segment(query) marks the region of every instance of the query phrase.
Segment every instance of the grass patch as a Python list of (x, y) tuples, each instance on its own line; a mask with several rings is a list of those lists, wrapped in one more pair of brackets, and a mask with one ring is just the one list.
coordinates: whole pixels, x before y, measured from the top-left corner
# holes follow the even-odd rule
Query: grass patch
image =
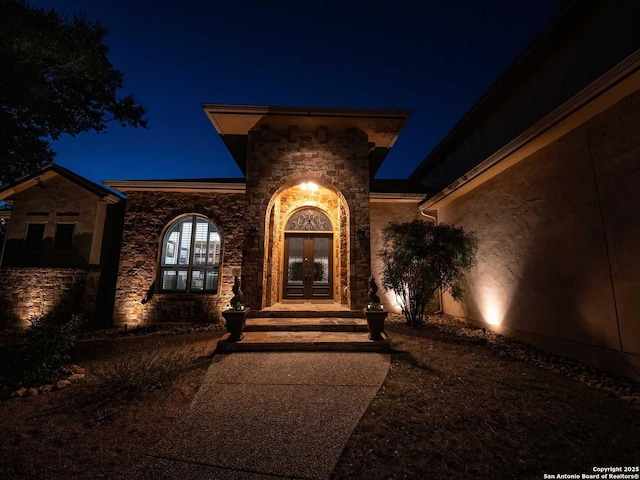
[(102, 389), (114, 392), (120, 391), (133, 392), (139, 392), (162, 388), (174, 381), (180, 374), (209, 361), (209, 357), (199, 355), (195, 348), (161, 348), (160, 343), (156, 342), (157, 348), (152, 348), (136, 352), (117, 354), (104, 362), (95, 373), (99, 379)]

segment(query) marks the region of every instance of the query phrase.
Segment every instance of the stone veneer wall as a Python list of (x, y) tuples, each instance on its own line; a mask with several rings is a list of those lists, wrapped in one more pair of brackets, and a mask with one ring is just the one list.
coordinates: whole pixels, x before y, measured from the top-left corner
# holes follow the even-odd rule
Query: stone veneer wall
[(90, 320), (95, 312), (95, 303), (100, 273), (99, 269), (51, 268), (26, 268), (0, 268), (0, 326), (4, 329), (23, 329), (29, 326), (29, 318), (47, 315), (54, 315), (61, 318), (68, 317), (72, 314), (85, 314)]
[[(133, 325), (164, 321), (184, 321), (207, 322), (217, 321), (221, 310), (225, 309), (233, 295), (231, 291), (234, 275), (240, 275), (241, 270), (245, 223), (245, 199), (244, 194), (167, 192), (144, 192), (128, 192), (119, 270), (115, 296), (114, 323), (118, 325)], [(201, 214), (213, 221), (219, 230), (222, 238), (222, 249), (220, 276), (221, 281), (219, 294), (199, 294), (155, 293), (161, 237), (165, 228), (181, 215), (190, 213)], [(148, 292), (153, 292), (152, 298), (147, 304), (140, 303)]]
[(261, 308), (263, 297), (263, 266), (267, 207), (273, 195), (282, 189), (309, 179), (323, 186), (332, 186), (344, 196), (349, 207), (350, 238), (349, 242), (350, 284), (351, 308), (359, 308), (367, 303), (367, 284), (371, 269), (369, 237), (369, 147), (367, 134), (354, 128), (344, 131), (328, 131), (326, 138), (319, 139), (315, 132), (298, 131), (269, 129), (267, 117), (249, 133), (246, 172), (246, 220), (249, 229), (242, 270), (245, 288), (249, 304), (252, 308)]
[[(348, 285), (347, 269), (341, 267), (348, 261), (347, 252), (343, 248), (347, 242), (341, 242), (339, 238), (347, 236), (347, 227), (341, 218), (340, 211), (341, 203), (337, 194), (331, 189), (321, 186), (315, 191), (301, 189), (298, 184), (284, 190), (275, 197), (270, 213), (271, 219), (268, 230), (264, 233), (269, 237), (268, 263), (267, 282), (268, 287), (263, 292), (263, 305), (270, 305), (282, 299), (282, 280), (284, 247), (283, 242), (286, 223), (293, 212), (301, 208), (308, 207), (317, 208), (327, 214), (332, 224), (334, 232), (334, 239), (332, 256), (334, 273), (333, 290), (333, 300), (341, 302), (340, 292)], [(266, 296), (268, 291), (272, 292), (270, 296)]]
[(479, 240), (478, 263), (468, 277), (467, 295), (460, 304), (444, 296), (444, 312), (487, 324), (499, 331), (558, 353), (577, 357), (584, 361), (640, 379), (640, 224), (637, 211), (640, 197), (640, 94), (636, 93), (591, 120), (439, 210), (439, 221), (454, 223), (475, 232)]

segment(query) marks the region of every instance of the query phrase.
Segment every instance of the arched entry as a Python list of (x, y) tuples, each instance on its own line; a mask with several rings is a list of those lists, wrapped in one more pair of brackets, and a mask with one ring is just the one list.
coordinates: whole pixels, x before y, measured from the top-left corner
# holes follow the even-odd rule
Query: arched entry
[[(273, 193), (266, 210), (264, 242), (264, 266), (262, 300), (262, 307), (270, 307), (280, 302), (298, 298), (307, 301), (331, 301), (346, 306), (350, 306), (350, 277), (351, 273), (350, 254), (351, 243), (349, 206), (343, 194), (333, 186), (319, 180), (297, 179), (286, 183)], [(314, 292), (313, 286), (305, 292), (305, 275), (316, 275), (329, 275), (326, 282), (316, 283)], [(289, 265), (291, 261), (294, 275), (296, 268), (301, 276), (296, 281), (302, 281), (302, 286), (297, 288), (287, 288), (296, 285), (288, 281)], [(290, 256), (301, 258), (303, 263), (306, 256), (309, 267), (314, 270), (310, 273), (304, 273), (304, 265), (297, 266), (295, 260), (289, 260)], [(324, 250), (327, 246), (327, 268), (325, 269)], [(313, 251), (313, 255), (304, 255), (305, 249)], [(306, 248), (304, 237), (314, 239), (308, 240)], [(323, 263), (322, 272), (317, 264)], [(313, 282), (311, 278), (307, 277), (306, 282)], [(316, 262), (316, 257), (324, 260)]]
[(312, 300), (321, 299), (333, 299), (333, 227), (328, 216), (318, 208), (308, 207), (299, 209), (292, 213), (285, 225), (285, 235), (283, 271), (283, 298)]

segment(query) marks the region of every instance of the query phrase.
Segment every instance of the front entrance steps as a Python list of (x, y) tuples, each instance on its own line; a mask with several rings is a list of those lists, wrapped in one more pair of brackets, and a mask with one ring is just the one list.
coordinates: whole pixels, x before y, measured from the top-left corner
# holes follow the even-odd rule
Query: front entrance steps
[(216, 353), (271, 351), (307, 351), (390, 352), (390, 346), (388, 338), (383, 334), (383, 341), (374, 341), (370, 340), (365, 318), (312, 317), (269, 318), (261, 317), (247, 318), (243, 338), (237, 342), (228, 342), (229, 334), (225, 334), (218, 343)]
[(282, 319), (301, 318), (312, 318), (316, 319), (325, 318), (347, 318), (358, 319), (363, 318), (363, 312), (356, 310), (332, 310), (314, 311), (292, 309), (288, 310), (262, 310), (256, 311), (250, 310), (247, 318), (278, 318)]
[(284, 300), (261, 310), (251, 310), (248, 317), (273, 318), (321, 318), (325, 317), (340, 318), (363, 318), (363, 314), (361, 310), (350, 310), (347, 306), (331, 301), (310, 301)]
[(265, 318), (255, 317), (247, 319), (244, 331), (247, 332), (290, 331), (296, 332), (307, 331), (332, 332), (368, 332), (366, 319), (360, 318), (338, 318), (334, 317), (314, 318)]

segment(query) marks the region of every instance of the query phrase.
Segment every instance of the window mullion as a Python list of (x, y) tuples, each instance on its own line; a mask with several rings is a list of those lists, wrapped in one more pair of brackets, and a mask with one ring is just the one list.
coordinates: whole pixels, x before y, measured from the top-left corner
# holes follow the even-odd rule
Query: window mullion
[(209, 267), (209, 259), (210, 247), (211, 243), (210, 238), (211, 233), (209, 229), (210, 229), (210, 225), (208, 224), (207, 226), (206, 243), (205, 267)]
[(178, 242), (176, 256), (176, 261), (174, 265), (174, 274), (175, 274), (173, 290), (178, 292), (177, 286), (178, 278), (178, 274), (180, 267), (180, 255), (182, 250), (182, 246), (183, 230), (184, 222), (180, 222), (178, 230)]
[(197, 217), (193, 215), (192, 220), (191, 237), (191, 245), (189, 258), (189, 262), (187, 272), (187, 292), (191, 293), (192, 270), (194, 264), (195, 246), (195, 242), (197, 230)]

